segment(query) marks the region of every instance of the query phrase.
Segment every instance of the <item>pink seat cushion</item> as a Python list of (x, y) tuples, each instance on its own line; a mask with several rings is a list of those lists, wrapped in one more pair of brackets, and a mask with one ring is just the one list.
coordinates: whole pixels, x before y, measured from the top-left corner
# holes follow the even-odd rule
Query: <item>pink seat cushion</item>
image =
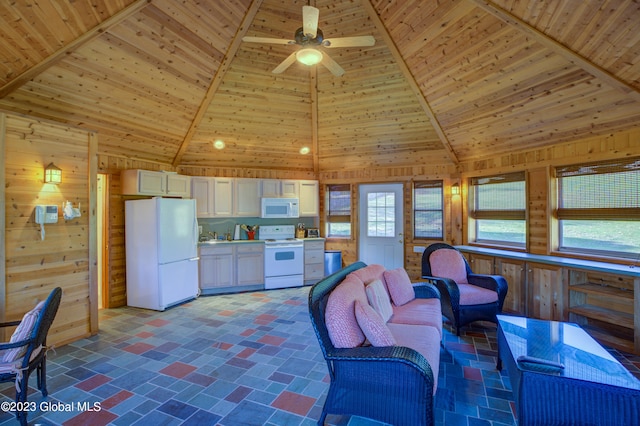
[(374, 346), (394, 346), (396, 342), (388, 327), (379, 314), (369, 305), (356, 300), (355, 305), (355, 315), (358, 323), (368, 341)]
[(491, 303), (498, 301), (498, 296), (497, 292), (474, 285), (468, 284), (457, 284), (460, 292), (460, 299), (459, 301), (460, 305), (473, 305)]
[(393, 307), (393, 315), (390, 320), (390, 323), (422, 325), (432, 326), (438, 330), (440, 337), (442, 337), (442, 319), (441, 304), (439, 298), (433, 298), (427, 299), (417, 298), (404, 305)]
[(459, 284), (462, 283), (468, 283), (466, 269), (466, 265), (462, 256), (456, 249), (438, 249), (429, 255), (429, 263), (431, 268), (432, 276), (445, 278), (449, 278)]
[(437, 387), (439, 370), (440, 350), (440, 335), (437, 329), (433, 327), (402, 324), (388, 323), (387, 325), (398, 345), (412, 348), (424, 356), (432, 370), (434, 378), (433, 394), (435, 394)]
[(365, 290), (369, 304), (382, 318), (385, 323), (389, 321), (393, 313), (393, 308), (388, 294), (384, 285), (380, 279), (376, 279), (365, 287)]
[(413, 289), (413, 286), (407, 273), (403, 268), (396, 268), (398, 269), (388, 270), (384, 272), (384, 278), (386, 282), (389, 293), (393, 302), (397, 306), (401, 306), (415, 299), (415, 293)]
[(325, 324), (331, 341), (336, 348), (350, 348), (360, 346), (365, 341), (365, 337), (357, 322), (355, 315), (355, 301), (358, 300), (364, 304), (368, 304), (364, 287), (361, 281), (356, 278), (350, 278), (348, 275), (329, 295), (325, 312)]

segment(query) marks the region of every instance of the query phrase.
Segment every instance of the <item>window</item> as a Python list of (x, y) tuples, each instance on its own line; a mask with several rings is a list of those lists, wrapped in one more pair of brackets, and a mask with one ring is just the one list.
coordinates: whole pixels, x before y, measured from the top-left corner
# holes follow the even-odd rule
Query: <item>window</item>
[(327, 237), (351, 237), (351, 189), (349, 184), (343, 184), (341, 185), (327, 185), (327, 203), (328, 207), (327, 212)]
[(612, 256), (639, 258), (640, 254), (640, 158), (620, 160), (555, 168), (558, 181), (558, 204), (557, 217), (559, 221), (559, 249)]
[(443, 225), (444, 221), (443, 208), (444, 204), (443, 193), (443, 185), (442, 181), (427, 181), (423, 182), (415, 182), (413, 191), (414, 215), (414, 238), (419, 239), (443, 239)]
[(470, 194), (472, 198), (469, 204), (475, 238), (471, 238), (477, 242), (524, 247), (526, 242), (526, 193), (524, 172), (485, 177), (472, 178), (470, 182), (471, 189)]

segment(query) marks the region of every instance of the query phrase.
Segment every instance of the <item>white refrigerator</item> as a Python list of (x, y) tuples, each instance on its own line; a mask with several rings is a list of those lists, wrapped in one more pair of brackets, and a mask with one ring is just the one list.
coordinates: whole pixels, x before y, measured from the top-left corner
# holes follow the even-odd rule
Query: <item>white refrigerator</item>
[(130, 200), (125, 201), (126, 286), (127, 290), (127, 305), (131, 306), (162, 311), (171, 306), (197, 297), (199, 292), (197, 243), (198, 239), (198, 225), (196, 217), (196, 201), (189, 199), (153, 198), (152, 199)]

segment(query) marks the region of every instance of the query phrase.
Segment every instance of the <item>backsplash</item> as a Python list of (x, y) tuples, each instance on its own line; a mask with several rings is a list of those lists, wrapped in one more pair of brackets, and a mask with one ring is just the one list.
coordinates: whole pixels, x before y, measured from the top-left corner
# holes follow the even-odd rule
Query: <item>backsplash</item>
[[(243, 224), (251, 226), (257, 225), (261, 226), (266, 225), (297, 225), (300, 223), (304, 224), (305, 228), (310, 228), (317, 227), (315, 220), (317, 218), (310, 217), (286, 219), (270, 219), (247, 217), (242, 217), (238, 218), (198, 218), (198, 224), (203, 227), (201, 236), (210, 236), (208, 232), (215, 233), (221, 238), (228, 232), (233, 236), (234, 229), (236, 224)], [(247, 239), (247, 234), (244, 230), (240, 230), (240, 239)], [(260, 239), (260, 232), (258, 228), (256, 239)]]

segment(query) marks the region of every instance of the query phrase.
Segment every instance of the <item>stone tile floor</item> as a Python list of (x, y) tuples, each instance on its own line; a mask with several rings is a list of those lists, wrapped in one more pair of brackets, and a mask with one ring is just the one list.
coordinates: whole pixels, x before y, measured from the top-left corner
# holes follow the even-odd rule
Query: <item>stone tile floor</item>
[[(110, 309), (100, 312), (100, 334), (50, 351), (47, 365), (49, 397), (44, 398), (33, 388), (28, 400), (35, 402), (36, 410), (29, 414), (29, 423), (36, 425), (154, 425), (311, 425), (317, 423), (328, 386), (328, 372), (310, 323), (307, 304), (308, 287), (205, 297), (162, 312), (131, 308)], [(508, 376), (495, 370), (496, 344), (495, 325), (482, 323), (472, 328), (465, 328), (458, 338), (445, 323), (438, 390), (435, 397), (436, 426), (492, 426), (515, 425), (514, 407)], [(366, 419), (342, 416), (328, 416), (329, 424), (359, 426), (379, 424)], [(640, 358), (613, 352), (635, 375), (640, 377)], [(1, 384), (0, 401), (8, 401), (14, 398), (13, 384)], [(15, 425), (16, 421), (12, 415), (0, 412), (0, 425)], [(35, 387), (35, 376), (30, 381)]]

